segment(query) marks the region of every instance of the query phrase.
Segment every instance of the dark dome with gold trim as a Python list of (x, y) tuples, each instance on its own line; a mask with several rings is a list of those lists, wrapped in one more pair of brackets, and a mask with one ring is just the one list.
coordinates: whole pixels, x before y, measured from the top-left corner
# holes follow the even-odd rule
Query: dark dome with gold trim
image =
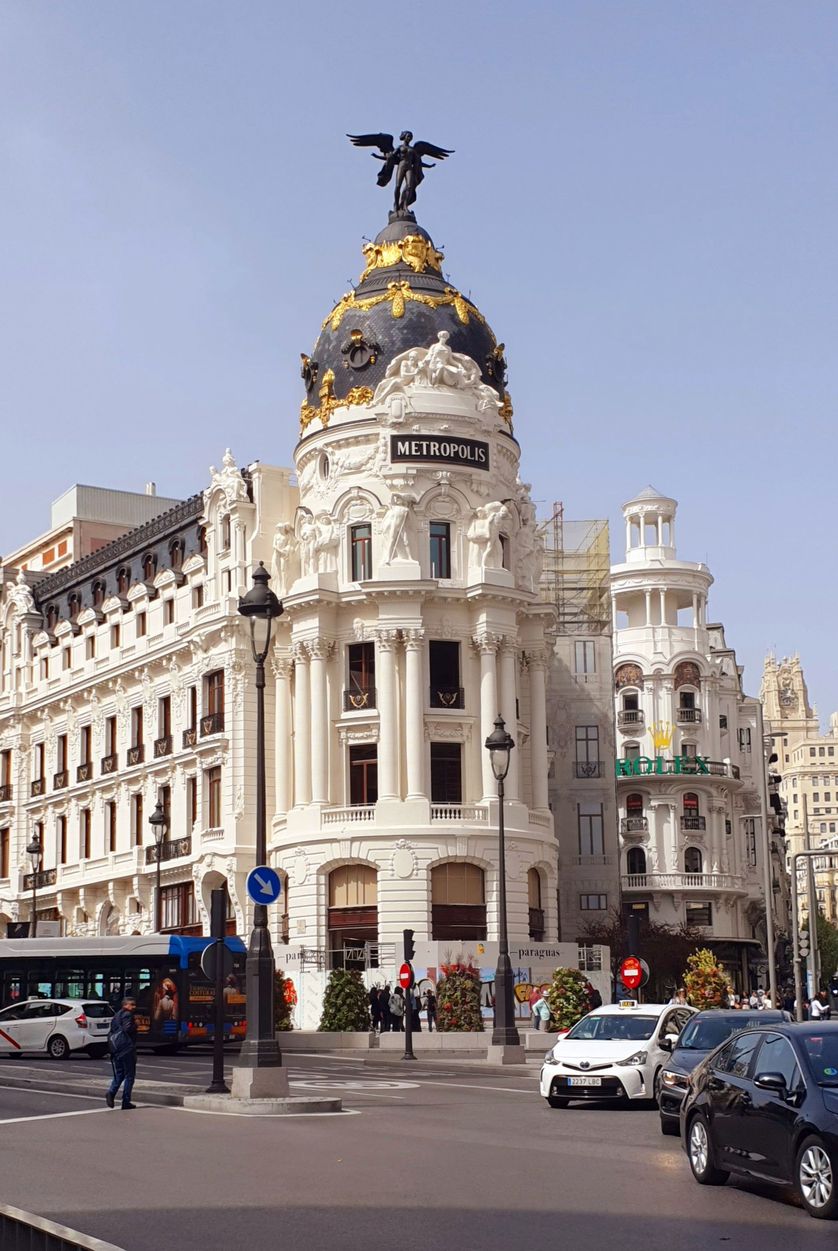
[(325, 319), (311, 356), (302, 355), (302, 375), (306, 385), (306, 397), (301, 409), (302, 432), (317, 416), (327, 425), (331, 410), (339, 404), (368, 404), (392, 359), (409, 349), (433, 345), (440, 330), (448, 331), (451, 350), (470, 356), (480, 368), (483, 381), (495, 389), (506, 410), (502, 415), (511, 417), (511, 405), (505, 389), (506, 367), (503, 344), (499, 345), (489, 325), (475, 305), (447, 282), (441, 272), (442, 255), (411, 212), (391, 213), (389, 223), (372, 242), (363, 245), (366, 267), (356, 288), (344, 296)]

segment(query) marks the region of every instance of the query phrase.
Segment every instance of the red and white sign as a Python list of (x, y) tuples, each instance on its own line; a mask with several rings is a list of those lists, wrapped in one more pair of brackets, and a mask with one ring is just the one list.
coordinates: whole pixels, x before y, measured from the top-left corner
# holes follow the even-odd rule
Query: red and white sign
[(619, 974), (620, 981), (630, 990), (637, 989), (641, 984), (643, 980), (643, 970), (641, 962), (637, 957), (629, 956), (621, 963)]
[(403, 963), (400, 968), (398, 978), (400, 986), (405, 989), (409, 989), (413, 981), (413, 975), (411, 966), (407, 963)]

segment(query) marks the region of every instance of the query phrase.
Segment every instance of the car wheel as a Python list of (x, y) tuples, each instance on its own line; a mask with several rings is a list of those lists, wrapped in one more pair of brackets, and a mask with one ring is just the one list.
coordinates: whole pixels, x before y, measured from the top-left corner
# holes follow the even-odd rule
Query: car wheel
[(677, 1121), (670, 1117), (660, 1116), (660, 1127), (662, 1135), (671, 1136), (677, 1136), (679, 1133), (679, 1125)]
[(804, 1205), (811, 1216), (821, 1219), (836, 1219), (838, 1215), (838, 1169), (831, 1153), (822, 1140), (815, 1136), (810, 1136), (803, 1141), (797, 1154), (795, 1180)]
[(730, 1173), (715, 1166), (713, 1149), (708, 1126), (703, 1116), (699, 1114), (691, 1120), (687, 1133), (688, 1158), (695, 1180), (702, 1185), (715, 1186), (725, 1184)]
[(661, 1071), (659, 1068), (655, 1075), (653, 1085), (653, 1098), (655, 1106), (659, 1108), (662, 1081), (661, 1076)]
[(60, 1035), (55, 1035), (49, 1039), (47, 1046), (47, 1052), (52, 1059), (58, 1060), (62, 1060), (66, 1059), (70, 1051), (69, 1044), (66, 1038)]
[(570, 1102), (569, 1098), (551, 1094), (547, 1096), (547, 1101), (550, 1107), (556, 1109), (560, 1109), (567, 1108)]

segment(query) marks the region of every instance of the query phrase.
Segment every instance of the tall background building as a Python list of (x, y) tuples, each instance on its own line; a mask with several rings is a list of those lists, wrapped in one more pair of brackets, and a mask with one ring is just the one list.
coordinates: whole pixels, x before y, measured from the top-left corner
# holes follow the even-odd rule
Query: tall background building
[(616, 789), (614, 774), (615, 738), (612, 678), (612, 626), (609, 583), (610, 563), (608, 523), (603, 520), (576, 521), (565, 519), (563, 505), (558, 502), (544, 527), (545, 555), (541, 584), (542, 596), (555, 608), (555, 626), (552, 634), (548, 690), (548, 719), (550, 742), (549, 791), (558, 847), (560, 936), (567, 941), (578, 941), (589, 923), (606, 921), (609, 912), (620, 907), (620, 875)]

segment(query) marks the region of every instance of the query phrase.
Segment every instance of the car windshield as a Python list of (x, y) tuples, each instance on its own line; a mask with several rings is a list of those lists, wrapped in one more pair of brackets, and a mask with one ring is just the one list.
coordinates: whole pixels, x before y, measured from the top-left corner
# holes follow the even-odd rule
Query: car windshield
[(838, 1032), (821, 1032), (813, 1031), (801, 1037), (801, 1042), (813, 1075), (818, 1084), (826, 1086), (838, 1086)]
[(609, 1041), (640, 1041), (648, 1039), (652, 1036), (659, 1018), (655, 1016), (608, 1013), (600, 1015), (592, 1014), (585, 1017), (574, 1026), (565, 1037), (574, 1040)]
[(722, 1043), (734, 1033), (744, 1029), (761, 1027), (771, 1020), (781, 1020), (781, 1016), (772, 1014), (769, 1018), (766, 1012), (751, 1014), (737, 1012), (735, 1018), (719, 1015), (693, 1018), (686, 1026), (680, 1036), (677, 1046), (677, 1050), (698, 1051), (710, 1051)]

